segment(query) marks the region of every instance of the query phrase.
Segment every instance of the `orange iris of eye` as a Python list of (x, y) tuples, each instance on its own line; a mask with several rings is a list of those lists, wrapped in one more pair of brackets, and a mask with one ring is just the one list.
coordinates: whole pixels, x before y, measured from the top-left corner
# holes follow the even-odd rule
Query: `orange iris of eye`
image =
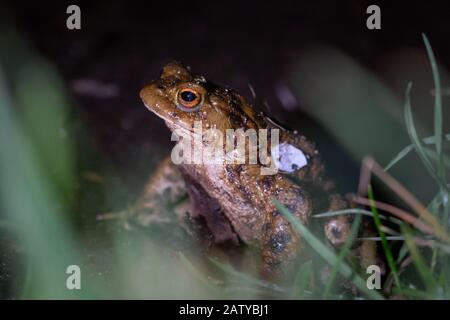
[(199, 93), (192, 89), (188, 88), (181, 90), (178, 95), (178, 100), (181, 105), (188, 108), (193, 108), (197, 106), (200, 102), (201, 101), (201, 97)]

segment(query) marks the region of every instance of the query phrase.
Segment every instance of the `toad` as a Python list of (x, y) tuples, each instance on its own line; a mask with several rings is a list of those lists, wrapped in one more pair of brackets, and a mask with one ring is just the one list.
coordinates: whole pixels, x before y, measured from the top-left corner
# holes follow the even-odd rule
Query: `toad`
[[(249, 161), (252, 148), (248, 147), (240, 151), (223, 152), (219, 162), (174, 161), (174, 151), (172, 156), (163, 161), (151, 178), (135, 208), (138, 220), (144, 225), (167, 220), (160, 204), (162, 198), (176, 199), (184, 194), (188, 195), (189, 203), (188, 208), (179, 212), (178, 217), (182, 221), (184, 215), (203, 218), (216, 243), (230, 242), (234, 244), (251, 246), (260, 252), (260, 268), (262, 276), (267, 279), (279, 279), (305, 248), (305, 242), (277, 209), (273, 201), (274, 197), (285, 206), (301, 223), (308, 225), (312, 214), (348, 208), (348, 204), (334, 189), (333, 182), (326, 177), (324, 165), (314, 144), (299, 132), (284, 129), (263, 113), (257, 111), (238, 93), (233, 90), (215, 85), (203, 77), (192, 74), (190, 69), (177, 62), (171, 62), (164, 67), (159, 79), (152, 81), (139, 92), (145, 106), (153, 113), (161, 118), (179, 141), (183, 141), (194, 148), (201, 148), (213, 144), (223, 146), (229, 139), (206, 139), (204, 132), (210, 129), (224, 137), (232, 130), (231, 140), (236, 139), (236, 132), (247, 132), (252, 129), (256, 132), (273, 132), (277, 130), (278, 141), (268, 143), (267, 157)], [(347, 216), (332, 217), (324, 223), (324, 235), (333, 246), (338, 246), (345, 242), (350, 230), (350, 222)], [(230, 157), (240, 153), (244, 161), (230, 161)], [(276, 168), (271, 173), (262, 173), (264, 168)]]

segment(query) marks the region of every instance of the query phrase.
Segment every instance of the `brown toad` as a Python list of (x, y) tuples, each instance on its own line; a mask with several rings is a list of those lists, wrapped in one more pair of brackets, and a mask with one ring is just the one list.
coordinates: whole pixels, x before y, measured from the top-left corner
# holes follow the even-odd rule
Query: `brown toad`
[[(235, 91), (219, 87), (200, 76), (193, 76), (189, 69), (174, 61), (164, 67), (160, 77), (143, 88), (139, 95), (147, 108), (165, 121), (170, 130), (180, 136), (193, 148), (213, 144), (225, 147), (226, 139), (205, 139), (205, 135), (197, 131), (206, 132), (212, 128), (226, 137), (227, 130), (239, 130), (244, 133), (251, 129), (279, 130), (279, 144), (271, 142), (267, 158), (251, 162), (249, 154), (252, 150), (250, 146), (244, 150), (245, 163), (235, 163), (227, 160), (230, 153), (224, 153), (220, 163), (188, 163), (174, 164), (174, 154), (159, 167), (147, 186), (136, 208), (142, 223), (147, 224), (153, 221), (164, 220), (156, 209), (158, 200), (165, 195), (172, 199), (187, 192), (190, 201), (189, 214), (194, 217), (202, 216), (217, 243), (229, 241), (236, 244), (244, 243), (260, 250), (262, 259), (261, 272), (265, 278), (279, 278), (304, 248), (304, 242), (274, 205), (273, 198), (277, 199), (291, 211), (303, 224), (308, 224), (311, 214), (347, 208), (348, 204), (333, 189), (333, 183), (325, 177), (324, 166), (314, 145), (300, 134), (283, 129), (261, 112), (257, 112)], [(326, 237), (334, 246), (346, 241), (350, 225), (346, 215), (326, 221), (324, 228)], [(262, 174), (261, 169), (271, 167), (279, 170), (274, 174)]]

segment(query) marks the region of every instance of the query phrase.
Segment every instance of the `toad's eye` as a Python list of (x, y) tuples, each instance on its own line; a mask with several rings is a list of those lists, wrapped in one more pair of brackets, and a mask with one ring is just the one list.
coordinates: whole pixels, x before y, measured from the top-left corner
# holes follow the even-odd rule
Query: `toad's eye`
[(182, 110), (187, 111), (196, 111), (200, 105), (202, 98), (200, 93), (195, 90), (191, 88), (186, 88), (179, 91), (177, 99), (178, 105)]

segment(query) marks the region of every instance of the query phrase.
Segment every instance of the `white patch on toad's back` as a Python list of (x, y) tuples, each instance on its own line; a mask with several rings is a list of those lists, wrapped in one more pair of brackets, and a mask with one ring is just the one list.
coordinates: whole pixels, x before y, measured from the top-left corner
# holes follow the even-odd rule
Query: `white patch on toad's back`
[(304, 153), (299, 149), (290, 144), (286, 143), (282, 143), (273, 147), (271, 150), (271, 155), (274, 162), (277, 168), (282, 171), (286, 172), (291, 173), (302, 168), (307, 165), (307, 159)]

